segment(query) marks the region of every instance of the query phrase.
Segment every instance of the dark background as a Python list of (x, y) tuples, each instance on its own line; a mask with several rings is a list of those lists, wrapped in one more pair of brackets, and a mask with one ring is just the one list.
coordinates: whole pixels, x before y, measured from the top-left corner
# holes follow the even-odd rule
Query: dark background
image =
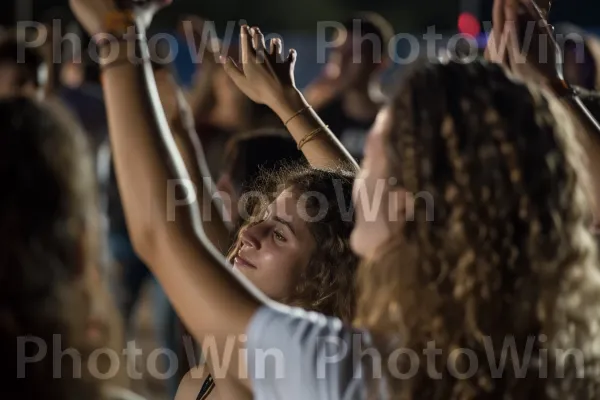
[[(467, 11), (477, 16), (480, 21), (491, 21), (492, 0), (300, 0), (174, 0), (173, 4), (163, 10), (155, 17), (151, 32), (172, 32), (179, 18), (186, 14), (195, 14), (214, 22), (220, 37), (224, 39), (225, 29), (228, 24), (236, 31), (242, 18), (245, 23), (259, 26), (267, 34), (275, 32), (285, 38), (285, 46), (295, 48), (299, 55), (296, 71), (296, 82), (301, 87), (307, 84), (320, 72), (322, 67), (317, 60), (317, 22), (322, 21), (344, 21), (358, 11), (373, 11), (379, 13), (391, 22), (397, 33), (404, 32), (418, 35), (427, 31), (428, 27), (435, 26), (435, 31), (447, 37), (456, 33), (458, 17), (463, 12)], [(46, 23), (56, 19), (60, 20), (63, 34), (78, 27), (70, 12), (67, 0), (0, 0), (0, 26), (11, 27), (18, 20), (31, 20)], [(551, 16), (552, 23), (571, 22), (600, 34), (600, 0), (554, 0)], [(180, 51), (175, 61), (180, 81), (183, 85), (189, 85), (196, 68), (185, 51)], [(86, 74), (90, 80), (97, 81), (96, 65), (88, 65)], [(395, 64), (386, 75), (391, 79), (401, 67)], [(186, 49), (184, 42), (179, 38), (179, 49)], [(236, 32), (228, 31), (229, 36), (235, 41)], [(407, 49), (399, 48), (399, 55)]]
[[(307, 32), (314, 29), (318, 20), (340, 20), (350, 16), (352, 12), (369, 10), (379, 12), (391, 21), (397, 31), (421, 31), (434, 24), (439, 31), (451, 31), (455, 29), (458, 15), (467, 5), (479, 3), (482, 9), (481, 16), (483, 20), (490, 20), (492, 0), (308, 0), (293, 1), (285, 0), (174, 0), (174, 4), (159, 14), (156, 20), (156, 26), (163, 29), (169, 29), (173, 24), (177, 16), (183, 13), (194, 13), (216, 22), (218, 28), (223, 29), (227, 21), (237, 21), (241, 18), (247, 19), (248, 23), (262, 26), (266, 30)], [(17, 16), (17, 3), (23, 9), (21, 18), (39, 21), (47, 21), (53, 18), (70, 19), (67, 0), (2, 0), (0, 7), (0, 24), (7, 26), (14, 24)], [(558, 21), (568, 21), (587, 27), (600, 26), (600, 0), (555, 0), (551, 19)]]

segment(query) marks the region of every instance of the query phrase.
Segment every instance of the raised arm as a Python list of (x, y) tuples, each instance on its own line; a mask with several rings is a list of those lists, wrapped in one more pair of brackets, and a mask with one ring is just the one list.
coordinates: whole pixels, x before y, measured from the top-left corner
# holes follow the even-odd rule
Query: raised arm
[[(210, 334), (219, 344), (245, 333), (252, 317), (260, 306), (269, 301), (242, 277), (235, 276), (221, 255), (208, 242), (200, 221), (198, 209), (188, 202), (176, 202), (185, 197), (184, 183), (189, 182), (189, 175), (179, 154), (161, 104), (152, 67), (147, 57), (148, 51), (144, 27), (140, 21), (149, 19), (147, 14), (138, 12), (135, 19), (138, 37), (134, 44), (144, 59), (133, 62), (126, 42), (114, 43), (112, 50), (106, 45), (100, 46), (104, 90), (118, 182), (128, 227), (135, 249), (147, 263), (165, 290), (175, 308), (194, 337), (200, 340)], [(131, 32), (131, 25), (134, 21), (130, 15), (118, 12), (113, 2), (108, 0), (70, 0), (72, 10), (91, 36), (108, 31), (107, 20), (112, 21), (111, 32), (120, 36), (127, 31)], [(237, 373), (238, 361), (235, 356), (229, 370)], [(235, 355), (241, 344), (234, 340), (233, 345)], [(115, 21), (123, 21), (115, 27)]]
[(160, 97), (174, 139), (196, 191), (203, 191), (197, 202), (203, 228), (208, 238), (221, 254), (226, 254), (231, 245), (231, 223), (229, 215), (225, 214), (222, 201), (216, 190), (216, 186), (210, 174), (206, 161), (203, 149), (195, 131), (193, 115), (183, 92), (175, 80), (168, 68), (157, 68), (155, 76)]
[(255, 27), (251, 29), (244, 25), (241, 32), (242, 62), (240, 66), (236, 65), (232, 59), (228, 58), (225, 63), (225, 69), (234, 82), (249, 98), (258, 103), (267, 105), (277, 114), (288, 130), (311, 165), (318, 168), (334, 168), (342, 166), (358, 171), (357, 163), (309, 105), (299, 90), (295, 87), (294, 68), (297, 53), (291, 49), (287, 58), (282, 55), (282, 42), (278, 39), (271, 40), (268, 52), (262, 33)]
[[(548, 89), (556, 95), (564, 105), (580, 128), (577, 129), (578, 137), (586, 153), (588, 174), (592, 179), (590, 191), (590, 201), (595, 219), (600, 220), (600, 160), (600, 126), (595, 117), (589, 110), (585, 103), (586, 97), (573, 90), (564, 79), (558, 56), (560, 49), (555, 40), (551, 26), (546, 22), (546, 15), (550, 12), (551, 1), (545, 0), (518, 0), (516, 4), (512, 4), (511, 0), (495, 0), (494, 9), (494, 29), (496, 38), (505, 36), (508, 44), (503, 55), (499, 48), (487, 53), (497, 55), (491, 60), (509, 65), (513, 74), (524, 81), (536, 83)], [(536, 30), (533, 35), (527, 35), (529, 22), (534, 22)], [(499, 45), (497, 40), (490, 45)], [(522, 53), (522, 49), (528, 49), (526, 53)]]

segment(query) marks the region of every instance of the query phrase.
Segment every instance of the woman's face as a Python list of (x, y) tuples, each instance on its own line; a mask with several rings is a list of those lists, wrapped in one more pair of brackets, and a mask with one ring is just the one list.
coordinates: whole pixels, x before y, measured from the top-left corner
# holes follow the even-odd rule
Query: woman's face
[[(354, 183), (353, 198), (356, 214), (355, 225), (351, 237), (351, 245), (354, 252), (363, 259), (368, 259), (374, 257), (375, 253), (391, 236), (391, 223), (402, 224), (405, 220), (404, 211), (406, 207), (407, 192), (397, 187), (391, 187), (384, 139), (391, 128), (392, 120), (391, 109), (385, 108), (379, 114), (367, 138), (361, 169)], [(399, 231), (395, 227), (393, 231)], [(392, 181), (392, 186), (396, 183)]]
[(298, 200), (299, 196), (289, 189), (280, 194), (277, 198), (268, 208), (260, 222), (245, 229), (240, 234), (239, 239), (241, 246), (234, 259), (234, 268), (243, 274), (254, 284), (268, 296), (277, 301), (281, 301), (292, 294), (302, 274), (305, 270), (316, 247), (316, 244), (308, 226), (308, 222), (303, 218), (302, 205)]

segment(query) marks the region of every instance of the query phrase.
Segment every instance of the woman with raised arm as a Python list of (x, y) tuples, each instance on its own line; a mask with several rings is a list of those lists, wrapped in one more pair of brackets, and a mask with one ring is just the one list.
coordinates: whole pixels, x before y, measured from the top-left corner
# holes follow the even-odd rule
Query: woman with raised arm
[[(330, 204), (337, 204), (341, 197), (345, 205), (350, 206), (353, 174), (341, 171), (326, 171), (291, 162), (303, 155), (286, 132), (278, 135), (265, 132), (251, 132), (238, 138), (232, 144), (238, 153), (261, 147), (257, 154), (236, 154), (231, 156), (231, 167), (216, 186), (228, 182), (236, 186), (227, 191), (227, 214), (232, 216), (235, 226), (243, 226), (230, 243), (227, 239), (226, 227), (212, 202), (212, 215), (203, 207), (199, 207), (206, 235), (220, 251), (230, 248), (228, 260), (270, 297), (286, 303), (338, 317), (348, 322), (352, 320), (355, 301), (354, 294), (354, 277), (357, 261), (349, 246), (349, 237), (352, 226), (351, 214), (345, 216), (339, 207), (333, 207), (316, 223), (305, 223), (298, 217), (295, 223), (304, 232), (307, 227), (310, 234), (289, 237), (283, 230), (272, 231), (280, 246), (271, 246), (266, 224), (260, 222), (265, 207), (254, 207), (247, 195), (260, 195), (267, 203), (274, 203), (275, 207), (285, 205), (283, 189), (293, 188), (296, 193), (320, 192)], [(195, 187), (200, 188), (206, 184), (207, 189), (214, 186), (206, 165), (203, 148), (196, 138), (187, 105), (175, 81), (164, 68), (155, 72), (160, 99), (175, 140)], [(209, 373), (213, 367), (208, 360), (188, 372), (178, 387), (177, 399), (215, 398), (223, 397), (240, 398), (244, 395), (236, 387)], [(241, 268), (239, 263), (241, 243), (252, 236), (262, 242), (259, 251), (244, 256), (251, 258), (254, 268)], [(301, 213), (316, 212), (314, 201), (302, 206)], [(293, 247), (308, 252), (300, 257)], [(289, 162), (283, 163), (286, 154)], [(313, 241), (321, 245), (313, 247)], [(279, 153), (271, 154), (275, 149)], [(344, 267), (340, 268), (342, 259)]]
[[(163, 115), (148, 62), (131, 63), (122, 51), (116, 61), (103, 58), (104, 80), (112, 137), (128, 223), (138, 252), (147, 260), (195, 337), (201, 341), (208, 335), (229, 350), (223, 371), (251, 388), (255, 399), (430, 398), (595, 398), (599, 395), (600, 319), (600, 279), (593, 242), (586, 224), (586, 208), (574, 139), (563, 110), (538, 90), (510, 80), (499, 67), (486, 64), (426, 64), (410, 73), (380, 115), (368, 139), (363, 167), (355, 186), (356, 225), (352, 233), (352, 247), (366, 262), (361, 268), (357, 330), (347, 327), (338, 319), (285, 306), (268, 299), (225, 262), (207, 242), (196, 207), (185, 205), (173, 211), (168, 189), (180, 189), (168, 182), (188, 178)], [(294, 52), (282, 63), (277, 42), (267, 53), (259, 30), (241, 29), (242, 70), (228, 61), (226, 69), (238, 85), (255, 100), (269, 105), (287, 125), (300, 145), (316, 147), (308, 161), (329, 163), (345, 154), (306, 106), (293, 83)], [(107, 32), (106, 17), (119, 12), (108, 0), (71, 0), (72, 8), (89, 33)], [(120, 13), (123, 26), (110, 26), (121, 35), (133, 23), (138, 29), (136, 45), (145, 54), (143, 9), (138, 11), (136, 20)], [(274, 206), (266, 211), (264, 223), (294, 232), (291, 215)], [(255, 252), (260, 243), (252, 239), (242, 242), (240, 252)], [(563, 354), (577, 350), (576, 361)], [(508, 350), (514, 364), (505, 363)], [(100, 45), (105, 58), (110, 48)], [(125, 42), (116, 46), (125, 51)]]
[[(227, 260), (243, 275), (273, 300), (334, 316), (350, 323), (354, 314), (354, 275), (358, 259), (350, 249), (349, 238), (353, 223), (350, 207), (354, 173), (343, 171), (345, 155), (321, 153), (330, 158), (343, 158), (338, 162), (322, 160), (321, 164), (331, 168), (318, 169), (307, 166), (291, 166), (267, 174), (253, 190), (265, 200), (262, 204), (256, 204), (234, 242), (228, 243), (226, 226), (210, 200), (212, 183), (207, 168), (201, 143), (195, 141), (190, 112), (180, 90), (166, 68), (154, 70), (154, 86), (159, 95), (164, 115), (179, 151), (172, 156), (183, 159), (197, 192), (198, 199), (193, 205), (200, 214), (203, 231), (219, 253), (224, 253), (234, 243)], [(209, 350), (202, 353), (209, 356), (207, 367), (201, 365), (199, 379), (193, 370), (187, 377), (194, 378), (190, 388), (196, 396), (205, 382), (217, 382), (213, 395), (239, 398), (241, 394), (234, 384), (219, 384), (225, 378), (216, 373), (211, 362)], [(117, 171), (119, 167), (119, 136), (122, 130), (110, 128)], [(318, 147), (297, 145), (310, 158)], [(113, 124), (121, 124), (126, 120), (116, 121), (109, 111), (109, 121)], [(305, 194), (317, 193), (322, 197), (312, 198)], [(122, 104), (119, 109), (125, 111), (131, 104)], [(148, 157), (143, 151), (134, 157)], [(109, 71), (105, 70), (105, 79), (110, 79)], [(328, 209), (320, 208), (322, 199)], [(356, 170), (356, 165), (350, 164), (350, 171)], [(136, 128), (140, 134), (151, 134)], [(133, 160), (129, 150), (127, 159)], [(210, 339), (200, 345), (210, 344)], [(127, 195), (121, 191), (122, 199)], [(247, 249), (250, 242), (253, 249)]]
[[(561, 50), (556, 42), (551, 25), (546, 20), (551, 8), (551, 0), (524, 1), (513, 4), (510, 0), (495, 0), (493, 11), (493, 31), (486, 52), (487, 58), (491, 61), (502, 65), (516, 77), (526, 82), (540, 85), (552, 93), (558, 98), (578, 124), (577, 135), (584, 147), (586, 158), (586, 168), (591, 178), (591, 186), (588, 190), (596, 228), (600, 223), (600, 142), (600, 130), (598, 106), (598, 95), (569, 85), (565, 78), (559, 55)], [(535, 22), (535, 34), (528, 35), (529, 22)], [(527, 49), (524, 55), (522, 49)], [(504, 41), (506, 45), (500, 45)]]

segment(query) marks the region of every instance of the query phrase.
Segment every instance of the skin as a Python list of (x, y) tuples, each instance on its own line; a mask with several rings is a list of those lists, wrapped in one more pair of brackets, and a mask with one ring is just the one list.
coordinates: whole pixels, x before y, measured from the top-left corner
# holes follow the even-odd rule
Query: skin
[(299, 195), (290, 190), (285, 190), (268, 208), (261, 222), (243, 230), (239, 236), (241, 247), (234, 259), (234, 268), (238, 270), (270, 298), (277, 301), (282, 301), (293, 292), (295, 286), (309, 262), (312, 254), (316, 248), (316, 244), (307, 224), (299, 211)]
[[(195, 204), (181, 205), (173, 211), (172, 196), (183, 197), (183, 190), (168, 194), (169, 182), (189, 180), (190, 176), (180, 155), (156, 88), (156, 82), (149, 59), (137, 64), (124, 62), (112, 65), (103, 71), (103, 86), (117, 178), (128, 227), (134, 248), (162, 285), (172, 304), (193, 337), (201, 343), (210, 336), (219, 347), (231, 343), (231, 339), (246, 334), (249, 323), (258, 309), (266, 305), (279, 307), (236, 269), (232, 269), (219, 251), (214, 248), (204, 229), (202, 216)], [(272, 41), (268, 64), (256, 62), (256, 48), (265, 41), (261, 34), (244, 28), (240, 38), (244, 61), (243, 71), (230, 60), (225, 63), (225, 71), (239, 88), (253, 100), (270, 107), (283, 121), (287, 121), (307, 104), (292, 80), (295, 52), (284, 62), (275, 62), (274, 58), (281, 57), (281, 45)], [(337, 167), (341, 161), (351, 162), (350, 156), (314, 112), (306, 110), (286, 126), (297, 142), (319, 127), (322, 132), (304, 146), (303, 150), (311, 166)], [(115, 4), (108, 0), (70, 0), (71, 9), (88, 34), (93, 35), (110, 30), (105, 25), (108, 16), (118, 12)], [(227, 366), (226, 375), (238, 381), (238, 387), (251, 388), (240, 354), (245, 346), (244, 341), (236, 340), (232, 344), (232, 357)], [(121, 42), (110, 48), (104, 46), (100, 51), (101, 65), (114, 60), (114, 50), (118, 50), (120, 60), (128, 60), (130, 43)], [(140, 11), (136, 23), (140, 35), (145, 35), (145, 23), (151, 20), (154, 10)], [(147, 52), (147, 44), (143, 41), (135, 41), (141, 52)], [(121, 28), (123, 35), (130, 26), (125, 26)], [(202, 191), (197, 191), (201, 205)]]
[[(113, 145), (118, 179), (129, 230), (136, 251), (147, 263), (166, 291), (172, 303), (196, 340), (203, 341), (208, 335), (222, 345), (232, 338), (246, 334), (250, 321), (261, 306), (280, 307), (259, 291), (242, 275), (231, 269), (221, 255), (212, 249), (204, 231), (198, 210), (190, 205), (180, 207), (175, 216), (168, 214), (169, 200), (166, 188), (169, 181), (189, 178), (184, 164), (179, 155), (155, 89), (155, 84), (149, 62), (142, 62), (142, 66), (124, 63), (104, 71), (104, 88), (107, 101), (111, 140)], [(294, 52), (286, 62), (257, 62), (255, 51), (265, 41), (261, 34), (243, 29), (240, 42), (245, 56), (242, 70), (229, 59), (225, 65), (226, 71), (240, 89), (253, 100), (269, 106), (284, 122), (293, 116), (306, 101), (298, 92), (293, 79)], [(347, 154), (315, 114), (307, 111), (287, 126), (297, 142), (316, 128), (322, 128), (324, 133), (307, 143), (313, 151), (308, 160), (323, 165), (333, 165)], [(90, 35), (108, 31), (103, 24), (108, 14), (116, 12), (114, 4), (107, 0), (70, 0), (72, 10)], [(246, 369), (238, 354), (244, 348), (240, 340), (233, 341), (231, 362), (227, 366), (228, 375), (238, 380), (240, 385), (250, 389), (252, 384), (244, 376)], [(372, 241), (358, 252), (373, 255), (373, 247), (382, 239)], [(364, 229), (366, 221), (358, 221), (356, 230)], [(374, 133), (371, 146), (376, 147), (379, 140)], [(382, 177), (373, 172), (368, 183)], [(127, 45), (118, 44), (120, 50), (126, 55)], [(143, 41), (138, 41), (136, 45), (145, 49)], [(102, 57), (105, 61), (108, 53), (103, 50)], [(275, 55), (282, 51), (275, 45)], [(375, 216), (384, 211), (380, 207)]]
[(369, 134), (365, 146), (365, 156), (362, 162), (360, 173), (354, 183), (353, 197), (356, 213), (355, 226), (351, 236), (351, 245), (354, 252), (362, 258), (369, 259), (374, 256), (378, 248), (387, 241), (391, 234), (390, 220), (394, 220), (400, 223), (404, 220), (403, 210), (404, 212), (407, 195), (406, 191), (400, 188), (390, 187), (388, 179), (389, 175), (385, 147), (385, 138), (391, 128), (392, 112), (390, 108), (384, 108), (379, 114), (374, 125)]
[[(316, 245), (307, 225), (298, 211), (298, 203), (299, 195), (290, 190), (286, 190), (269, 206), (261, 222), (243, 231), (239, 236), (242, 246), (234, 260), (234, 268), (273, 300), (281, 301), (291, 294), (302, 273), (306, 268), (315, 249)], [(202, 364), (188, 371), (181, 382), (175, 400), (195, 400), (206, 379), (213, 372), (210, 365)], [(230, 379), (219, 382), (211, 392), (209, 398), (214, 400), (252, 398), (250, 392), (238, 387)]]
[[(543, 54), (553, 55), (556, 44), (555, 40), (535, 41), (539, 38), (553, 38), (552, 30), (545, 18), (551, 7), (551, 1), (538, 1), (537, 5), (542, 9), (535, 7), (533, 2), (529, 0), (495, 0), (494, 4), (493, 25), (493, 36), (498, 39), (504, 36), (508, 38), (508, 45), (505, 54), (495, 54), (487, 48), (486, 53), (489, 61), (501, 64), (506, 68), (517, 78), (525, 82), (535, 83), (547, 89), (558, 97), (563, 105), (569, 112), (577, 125), (575, 131), (586, 154), (586, 165), (591, 181), (588, 191), (590, 207), (596, 221), (600, 220), (600, 164), (600, 160), (598, 156), (600, 149), (600, 126), (579, 98), (568, 92), (566, 84), (557, 67), (557, 60), (550, 56), (548, 60), (539, 60), (539, 48), (544, 50)], [(521, 49), (526, 48), (524, 44), (525, 38), (514, 35), (504, 29), (506, 21), (519, 21), (517, 10), (519, 5), (527, 17), (524, 21), (534, 21), (538, 34), (533, 34), (529, 54), (521, 55)], [(552, 49), (543, 49), (544, 46), (553, 46)]]

